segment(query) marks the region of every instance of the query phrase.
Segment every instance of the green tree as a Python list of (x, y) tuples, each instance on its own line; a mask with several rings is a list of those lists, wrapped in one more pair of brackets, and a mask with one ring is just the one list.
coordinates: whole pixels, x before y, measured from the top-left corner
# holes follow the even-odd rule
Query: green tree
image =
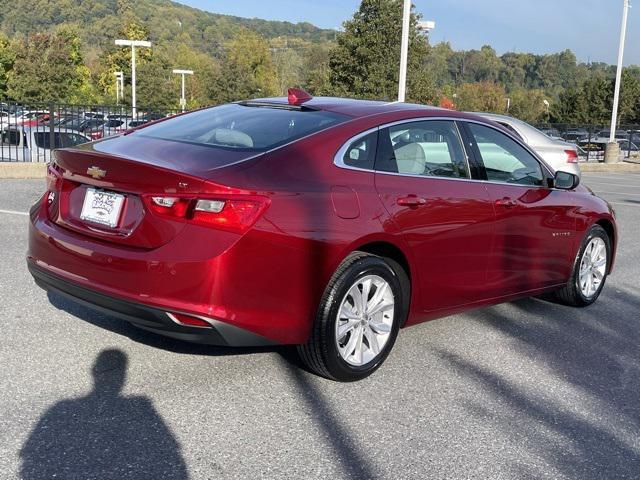
[(45, 33), (35, 34), (18, 43), (13, 68), (9, 73), (7, 83), (7, 95), (15, 100), (30, 102), (59, 101), (70, 101), (87, 82), (87, 78), (78, 38), (71, 30), (64, 29), (55, 33)]
[(506, 109), (506, 100), (507, 96), (504, 87), (496, 83), (488, 82), (478, 82), (476, 83), (466, 83), (461, 85), (457, 90), (457, 95), (456, 106), (458, 110), (477, 112), (505, 113)]
[[(402, 0), (363, 0), (351, 20), (344, 23), (344, 31), (338, 35), (336, 48), (332, 50), (330, 60), (330, 79), (334, 93), (360, 98), (386, 99), (391, 100), (397, 98), (402, 22)], [(421, 102), (432, 101), (436, 96), (433, 79), (424, 68), (427, 58), (428, 44), (417, 28), (417, 16), (412, 13), (409, 44), (407, 100)]]
[(12, 70), (15, 59), (15, 50), (9, 40), (5, 35), (0, 33), (0, 98), (6, 98), (7, 94), (8, 73)]
[(531, 123), (537, 123), (546, 120), (547, 108), (544, 101), (549, 99), (543, 90), (536, 89), (532, 90), (517, 89), (510, 92), (508, 95), (510, 99), (510, 104), (509, 114), (524, 121)]
[(258, 97), (267, 97), (279, 94), (276, 71), (271, 58), (268, 43), (261, 36), (246, 29), (240, 29), (235, 36), (226, 46), (226, 51), (222, 66), (222, 72), (216, 85), (217, 90), (214, 94), (216, 100), (220, 103)]

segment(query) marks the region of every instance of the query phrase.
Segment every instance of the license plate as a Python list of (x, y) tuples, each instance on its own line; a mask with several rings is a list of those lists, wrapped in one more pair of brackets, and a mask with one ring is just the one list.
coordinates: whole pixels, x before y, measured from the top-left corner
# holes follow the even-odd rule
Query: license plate
[(111, 227), (117, 227), (119, 220), (125, 196), (117, 193), (89, 188), (86, 191), (80, 218), (91, 222)]

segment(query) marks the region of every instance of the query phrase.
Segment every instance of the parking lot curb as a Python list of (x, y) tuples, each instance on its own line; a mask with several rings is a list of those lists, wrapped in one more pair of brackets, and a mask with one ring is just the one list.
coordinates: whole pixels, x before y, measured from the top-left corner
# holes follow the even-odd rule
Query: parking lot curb
[(44, 178), (46, 175), (46, 163), (16, 162), (0, 162), (0, 179), (17, 179), (40, 178)]
[(582, 172), (640, 172), (640, 164), (635, 163), (623, 162), (608, 164), (604, 163), (580, 163), (579, 165)]

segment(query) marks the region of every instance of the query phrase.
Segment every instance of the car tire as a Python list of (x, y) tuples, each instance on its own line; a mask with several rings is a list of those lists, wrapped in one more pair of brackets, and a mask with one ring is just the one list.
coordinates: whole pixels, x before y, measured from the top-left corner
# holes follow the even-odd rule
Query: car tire
[[(611, 241), (605, 230), (600, 225), (593, 225), (584, 238), (574, 262), (572, 274), (566, 285), (555, 293), (556, 299), (563, 304), (576, 307), (585, 307), (594, 303), (601, 293), (608, 275), (611, 262)], [(598, 255), (599, 251), (605, 256)], [(599, 249), (594, 252), (593, 248)], [(593, 284), (597, 281), (597, 285)]]
[(370, 375), (385, 361), (395, 342), (400, 326), (404, 324), (408, 313), (410, 298), (410, 281), (404, 269), (394, 260), (361, 252), (353, 252), (339, 266), (325, 289), (308, 342), (297, 347), (302, 360), (311, 371), (328, 379), (345, 382), (357, 381)]

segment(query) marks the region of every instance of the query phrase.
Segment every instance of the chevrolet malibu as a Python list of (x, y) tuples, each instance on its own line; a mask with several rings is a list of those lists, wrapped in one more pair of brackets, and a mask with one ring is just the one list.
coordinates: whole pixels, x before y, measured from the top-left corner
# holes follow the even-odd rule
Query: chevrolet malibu
[(582, 308), (596, 301), (613, 266), (617, 240), (613, 209), (567, 172), (553, 172), (539, 156), (503, 127), (479, 116), (408, 104), (311, 97), (301, 90), (291, 90), (288, 97), (246, 101), (205, 109), (149, 124), (115, 137), (56, 151), (48, 170), (47, 191), (31, 209), (28, 266), (37, 284), (147, 330), (180, 339), (228, 346), (295, 345), (309, 369), (332, 380), (355, 381), (373, 373), (389, 355), (400, 328), (470, 309), (548, 292), (562, 303)]

